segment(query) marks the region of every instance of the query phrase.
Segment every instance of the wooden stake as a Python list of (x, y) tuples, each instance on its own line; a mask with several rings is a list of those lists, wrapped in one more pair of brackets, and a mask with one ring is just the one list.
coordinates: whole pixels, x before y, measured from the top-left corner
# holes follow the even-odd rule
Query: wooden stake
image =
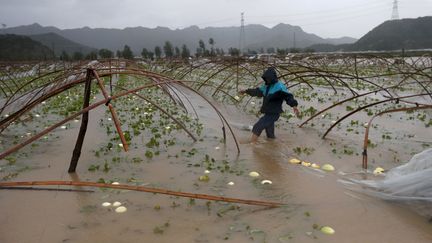
[[(76, 143), (73, 153), (70, 165), (68, 171), (68, 173), (73, 173), (77, 170), (76, 169), (81, 152), (82, 147), (86, 132), (89, 118), (89, 111), (82, 113), (82, 119), (80, 129)], [(92, 69), (87, 69), (85, 88), (84, 95), (83, 109), (86, 109), (89, 105), (90, 101), (91, 89), (91, 81), (93, 76), (93, 72)]]

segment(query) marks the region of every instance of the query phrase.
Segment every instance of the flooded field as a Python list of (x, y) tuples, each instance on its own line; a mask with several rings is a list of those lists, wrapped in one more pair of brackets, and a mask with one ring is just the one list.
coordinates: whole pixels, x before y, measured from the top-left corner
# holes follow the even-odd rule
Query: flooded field
[[(135, 191), (86, 187), (34, 186), (31, 190), (0, 189), (0, 242), (432, 242), (432, 226), (428, 218), (405, 205), (372, 197), (350, 189), (340, 181), (347, 178), (381, 180), (384, 176), (371, 173), (376, 167), (388, 170), (406, 162), (414, 155), (432, 146), (431, 109), (396, 113), (380, 116), (374, 120), (369, 134), (370, 144), (368, 148), (368, 174), (361, 168), (365, 125), (375, 113), (385, 110), (385, 105), (372, 107), (367, 111), (357, 112), (344, 121), (337, 122), (344, 114), (365, 103), (385, 99), (384, 91), (350, 101), (319, 116), (300, 128), (305, 120), (326, 107), (351, 96), (349, 91), (341, 89), (335, 94), (331, 86), (322, 83), (311, 89), (304, 83), (290, 89), (298, 99), (303, 118), (294, 118), (288, 106), (284, 105), (285, 113), (277, 123), (275, 141), (261, 136), (257, 145), (249, 144), (250, 132), (247, 128), (256, 122), (261, 99), (244, 97), (226, 98), (227, 94), (211, 95), (212, 89), (204, 88), (200, 90), (209, 102), (193, 91), (180, 85), (170, 86), (185, 109), (173, 103), (159, 85), (136, 93), (149, 99), (145, 100), (136, 95), (123, 96), (110, 102), (116, 110), (129, 146), (129, 152), (124, 152), (107, 105), (101, 105), (91, 111), (87, 130), (76, 173), (67, 172), (81, 124), (80, 115), (62, 124), (36, 141), (5, 157), (0, 162), (0, 182), (19, 181), (47, 181), (54, 180), (114, 183), (225, 197), (283, 203), (281, 207), (267, 207), (188, 198)], [(2, 152), (22, 142), (66, 117), (82, 109), (83, 86), (77, 86), (47, 99), (3, 130), (0, 143)], [(114, 78), (114, 94), (148, 83), (136, 76), (120, 74)], [(161, 112), (156, 104), (180, 120), (197, 139), (196, 141), (167, 115)], [(420, 104), (431, 104), (431, 98), (426, 95), (404, 100)], [(92, 88), (91, 104), (104, 99), (95, 83)], [(399, 96), (422, 93), (417, 86), (397, 92)], [(308, 162), (320, 165), (331, 164), (336, 170), (330, 171), (308, 166)], [(197, 70), (184, 78), (189, 79), (212, 74)], [(243, 77), (245, 81), (239, 87), (248, 87), (261, 81)], [(229, 84), (224, 90), (235, 97), (235, 84)], [(231, 127), (239, 143), (240, 154), (227, 125)], [(321, 138), (328, 127), (338, 123), (325, 139)], [(334, 234), (323, 233), (321, 229), (326, 226), (335, 230)], [(8, 112), (2, 112), (2, 120), (12, 114), (14, 109), (10, 107)], [(216, 110), (229, 122), (225, 126)], [(300, 164), (292, 163), (293, 158), (306, 163)], [(126, 208), (126, 212), (117, 212), (121, 206)], [(223, 81), (213, 79), (213, 86)], [(252, 177), (249, 172), (258, 172), (258, 176)], [(227, 132), (225, 143), (222, 128)], [(431, 91), (430, 82), (424, 86)], [(257, 76), (263, 69), (257, 68)]]

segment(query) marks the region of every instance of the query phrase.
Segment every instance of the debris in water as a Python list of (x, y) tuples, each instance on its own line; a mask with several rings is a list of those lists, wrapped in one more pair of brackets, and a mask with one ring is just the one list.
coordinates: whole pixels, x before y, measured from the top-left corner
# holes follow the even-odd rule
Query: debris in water
[(204, 172), (205, 174), (209, 174), (211, 172), (209, 170), (205, 170)]
[(268, 184), (272, 184), (272, 181), (268, 180), (262, 180), (261, 183), (263, 185)]
[(235, 96), (234, 99), (238, 101), (240, 100), (240, 97), (239, 96)]
[(221, 147), (217, 146), (216, 145), (215, 150), (219, 150), (220, 148)]
[(208, 175), (204, 175), (199, 177), (199, 181), (208, 182), (210, 179)]
[(289, 161), (289, 162), (293, 164), (299, 164), (302, 162), (299, 160), (294, 158)]
[(114, 207), (118, 207), (122, 205), (122, 203), (117, 201), (112, 204)]
[(119, 185), (121, 183), (117, 182), (113, 182), (110, 184), (115, 185)]
[(231, 181), (231, 182), (226, 183), (231, 186), (233, 186), (235, 183)]

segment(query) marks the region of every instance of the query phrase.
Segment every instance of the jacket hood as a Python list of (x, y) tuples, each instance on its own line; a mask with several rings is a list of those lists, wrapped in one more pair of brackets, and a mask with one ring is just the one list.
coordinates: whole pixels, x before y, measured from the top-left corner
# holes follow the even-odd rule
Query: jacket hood
[(262, 76), (263, 81), (264, 80), (266, 85), (273, 84), (275, 84), (277, 81), (277, 74), (274, 68), (273, 67), (269, 67), (266, 71), (265, 70)]

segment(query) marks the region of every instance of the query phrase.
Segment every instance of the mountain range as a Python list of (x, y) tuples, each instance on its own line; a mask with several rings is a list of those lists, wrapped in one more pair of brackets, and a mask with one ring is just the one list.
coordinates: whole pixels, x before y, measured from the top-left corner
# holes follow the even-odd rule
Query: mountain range
[[(88, 27), (64, 30), (54, 27), (46, 27), (36, 24), (1, 29), (0, 33), (26, 36), (48, 48), (54, 51), (57, 57), (63, 50), (69, 54), (80, 52), (85, 55), (103, 48), (113, 51), (122, 50), (125, 45), (129, 46), (136, 55), (140, 55), (143, 48), (153, 51), (156, 46), (162, 47), (166, 41), (170, 41), (172, 45), (180, 47), (184, 44), (194, 53), (199, 44), (199, 40), (203, 40), (209, 50), (208, 40), (212, 38), (215, 43), (214, 47), (226, 50), (232, 47), (238, 47), (240, 34), (240, 27), (208, 27), (202, 29), (196, 26), (174, 30), (164, 27), (149, 28), (141, 27), (134, 27), (122, 29), (95, 28), (93, 29)], [(268, 28), (262, 25), (245, 25), (246, 48), (253, 50), (260, 50), (270, 48), (278, 48), (283, 49), (295, 47), (312, 49), (319, 52), (339, 51), (384, 51), (408, 49), (432, 49), (432, 16), (427, 16), (414, 19), (404, 19), (387, 21), (379, 25), (358, 40), (348, 37), (332, 39), (325, 39), (313, 34), (304, 32), (300, 27), (287, 24), (278, 24), (272, 28)], [(27, 39), (16, 39), (21, 43), (25, 43), (27, 48), (31, 45), (38, 46)], [(2, 35), (8, 37), (1, 40), (11, 42), (12, 35)], [(45, 47), (39, 50), (45, 56), (49, 56)], [(16, 43), (13, 48), (17, 48)]]
[[(55, 43), (55, 52), (61, 51), (61, 45), (40, 35), (53, 33), (71, 41), (83, 45), (77, 48), (84, 52), (91, 51), (91, 48), (105, 48), (114, 51), (123, 49), (124, 45), (128, 45), (135, 54), (139, 54), (144, 47), (151, 51), (157, 46), (163, 47), (165, 41), (169, 41), (175, 46), (187, 45), (193, 53), (197, 47), (200, 39), (204, 41), (208, 47), (208, 40), (212, 37), (215, 43), (215, 48), (221, 48), (226, 50), (232, 47), (238, 48), (240, 36), (240, 27), (207, 27), (202, 29), (196, 26), (191, 26), (187, 28), (174, 30), (164, 27), (149, 28), (141, 27), (132, 27), (123, 29), (93, 28), (86, 27), (73, 29), (60, 29), (52, 26), (46, 27), (36, 24), (7, 28), (2, 30), (3, 33), (21, 35), (25, 35), (50, 47)], [(246, 48), (255, 49), (272, 47), (282, 49), (295, 47), (300, 48), (304, 48), (314, 44), (323, 43), (331, 44), (354, 43), (356, 39), (348, 37), (324, 39), (314, 34), (304, 32), (300, 27), (287, 24), (278, 24), (272, 28), (268, 28), (262, 25), (245, 25), (245, 30)]]

